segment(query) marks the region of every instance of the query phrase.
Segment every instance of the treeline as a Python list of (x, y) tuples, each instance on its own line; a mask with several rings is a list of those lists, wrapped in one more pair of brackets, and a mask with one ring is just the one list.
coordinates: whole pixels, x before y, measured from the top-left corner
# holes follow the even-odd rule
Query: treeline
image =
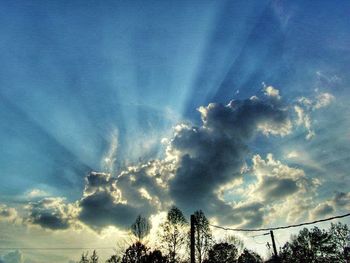
[[(160, 227), (158, 234), (158, 238), (159, 244), (158, 249), (153, 250), (145, 245), (144, 240), (150, 232), (150, 224), (148, 220), (142, 216), (138, 216), (130, 228), (135, 240), (126, 250), (118, 255), (112, 255), (105, 263), (190, 263), (190, 241), (189, 224), (181, 211), (176, 207), (172, 207), (168, 212), (166, 220)], [(277, 262), (303, 263), (307, 262), (316, 263), (336, 262), (343, 263), (350, 262), (350, 250), (349, 246), (350, 238), (350, 231), (347, 225), (341, 223), (333, 224), (332, 222), (330, 229), (326, 231), (315, 227), (310, 230), (306, 228), (302, 229), (297, 235), (291, 237), (289, 241), (279, 248), (278, 256), (272, 256), (264, 262)], [(264, 261), (261, 256), (254, 252), (245, 248), (242, 240), (234, 236), (229, 236), (224, 239), (215, 241), (209, 226), (209, 221), (201, 210), (194, 212), (195, 222), (195, 249), (196, 263), (259, 263)], [(95, 250), (90, 256), (87, 252), (82, 254), (79, 263), (99, 263), (99, 257)]]

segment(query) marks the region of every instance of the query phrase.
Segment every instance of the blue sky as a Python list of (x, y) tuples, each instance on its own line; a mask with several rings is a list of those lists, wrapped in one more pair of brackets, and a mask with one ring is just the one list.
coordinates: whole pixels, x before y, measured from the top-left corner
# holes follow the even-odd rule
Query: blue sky
[[(16, 227), (6, 218), (0, 220), (6, 230), (37, 226), (37, 242), (58, 234), (52, 229), (47, 232), (41, 224), (30, 218), (34, 203), (49, 198), (64, 198), (58, 202), (61, 206), (82, 205), (91, 183), (84, 178), (91, 172), (111, 173), (112, 177), (133, 175), (129, 168), (132, 164), (138, 172), (149, 161), (167, 162), (167, 148), (182, 152), (183, 163), (176, 163), (174, 181), (161, 194), (157, 192), (157, 197), (164, 203), (160, 209), (150, 206), (153, 215), (165, 209), (166, 203), (183, 202), (175, 196), (181, 186), (174, 184), (190, 182), (196, 175), (181, 178), (180, 171), (185, 165), (186, 154), (194, 158), (176, 139), (177, 135), (188, 132), (184, 126), (174, 131), (174, 126), (180, 123), (207, 129), (202, 117), (216, 108), (207, 108), (199, 113), (197, 109), (210, 103), (228, 103), (232, 100), (241, 101), (243, 106), (253, 96), (266, 99), (274, 108), (289, 112), (289, 119), (293, 127), (283, 133), (276, 123), (258, 124), (271, 125), (269, 134), (259, 133), (244, 141), (247, 150), (241, 158), (248, 170), (235, 178), (222, 177), (216, 186), (223, 191), (226, 203), (241, 211), (246, 202), (260, 202), (263, 216), (261, 221), (250, 221), (256, 225), (269, 225), (268, 211), (265, 207), (283, 210), (281, 202), (270, 204), (258, 191), (268, 177), (263, 171), (274, 168), (282, 171), (273, 179), (280, 180), (288, 169), (289, 179), (307, 181), (313, 195), (305, 196), (306, 210), (296, 220), (306, 220), (319, 212), (320, 217), (349, 209), (336, 203), (341, 192), (348, 201), (350, 157), (349, 83), (350, 46), (349, 19), (350, 3), (346, 1), (264, 1), (2, 1), (0, 5), (0, 120), (0, 164), (1, 170), (0, 203), (4, 209), (16, 209)], [(73, 220), (82, 221), (87, 229), (105, 226), (101, 221), (95, 221), (83, 215)], [(22, 246), (25, 239), (15, 235), (10, 240), (0, 239), (0, 246)], [(235, 124), (243, 127), (250, 118), (233, 115), (241, 121)], [(29, 262), (40, 262), (40, 255), (27, 255)], [(276, 223), (286, 223), (288, 219), (280, 216)], [(73, 257), (69, 255), (58, 260), (66, 262)], [(116, 187), (121, 190), (124, 181), (120, 180)], [(118, 222), (106, 222), (118, 228)], [(208, 211), (209, 216), (215, 217), (213, 211)], [(184, 206), (185, 211), (193, 208)], [(87, 242), (89, 233), (83, 239)]]

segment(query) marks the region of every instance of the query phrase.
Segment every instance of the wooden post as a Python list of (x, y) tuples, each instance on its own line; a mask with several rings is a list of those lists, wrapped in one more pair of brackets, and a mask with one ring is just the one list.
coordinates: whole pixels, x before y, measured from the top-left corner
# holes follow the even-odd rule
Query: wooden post
[(276, 258), (276, 260), (278, 256), (275, 242), (274, 235), (272, 230), (270, 230), (271, 240), (272, 238), (272, 243), (273, 247), (274, 255)]
[(193, 215), (191, 215), (191, 220), (190, 239), (190, 249), (191, 263), (195, 263), (195, 216)]

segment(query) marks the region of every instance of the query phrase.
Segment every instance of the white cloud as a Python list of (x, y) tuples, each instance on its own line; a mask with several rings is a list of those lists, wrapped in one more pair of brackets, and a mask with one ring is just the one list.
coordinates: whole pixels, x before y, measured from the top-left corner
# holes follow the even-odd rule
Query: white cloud
[(315, 135), (315, 133), (313, 129), (312, 128), (311, 118), (310, 116), (301, 106), (295, 105), (294, 107), (295, 113), (296, 111), (297, 117), (296, 124), (299, 126), (304, 126), (308, 133), (306, 136), (306, 139), (312, 139)]
[(0, 205), (0, 220), (10, 221), (14, 221), (17, 217), (17, 210), (14, 208), (8, 207), (7, 205), (1, 204)]
[(31, 198), (44, 197), (49, 195), (46, 191), (39, 189), (34, 189), (30, 190), (27, 194), (27, 197)]
[(116, 128), (112, 134), (111, 133), (110, 145), (108, 150), (104, 157), (102, 159), (102, 166), (104, 170), (110, 173), (114, 171), (117, 158), (118, 144), (118, 131)]
[(304, 97), (301, 97), (297, 99), (297, 103), (298, 104), (294, 105), (294, 110), (297, 116), (296, 123), (297, 126), (304, 126), (307, 131), (306, 139), (310, 140), (311, 139), (315, 136), (315, 132), (312, 126), (313, 121), (311, 117), (312, 112), (328, 106), (335, 100), (335, 98), (332, 94), (328, 93), (320, 93), (313, 99), (308, 98)]
[(314, 109), (319, 109), (325, 107), (326, 107), (332, 103), (335, 99), (335, 98), (332, 94), (328, 93), (321, 93), (317, 95), (313, 108)]
[(267, 86), (264, 90), (266, 96), (272, 97), (277, 99), (277, 100), (281, 99), (281, 97), (278, 89), (275, 88), (271, 86)]

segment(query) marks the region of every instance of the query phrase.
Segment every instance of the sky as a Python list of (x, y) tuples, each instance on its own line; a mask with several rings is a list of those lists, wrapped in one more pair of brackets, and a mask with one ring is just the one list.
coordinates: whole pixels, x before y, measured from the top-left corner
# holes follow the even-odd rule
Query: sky
[[(223, 226), (256, 228), (290, 224), (323, 218), (348, 212), (350, 197), (350, 111), (349, 100), (350, 34), (350, 1), (286, 1), (282, 0), (190, 1), (9, 1), (0, 2), (0, 145), (0, 262), (42, 263), (48, 260), (66, 263), (77, 259), (82, 250), (49, 251), (24, 249), (30, 247), (69, 247), (84, 248), (121, 247), (128, 237), (127, 229), (139, 213), (149, 218), (153, 225), (153, 235), (171, 205), (177, 205), (187, 216), (201, 208), (212, 222)], [(265, 254), (265, 236), (257, 241), (241, 235), (249, 248)], [(274, 233), (281, 244), (288, 239), (291, 231)], [(113, 248), (97, 251), (104, 257), (113, 253)]]

